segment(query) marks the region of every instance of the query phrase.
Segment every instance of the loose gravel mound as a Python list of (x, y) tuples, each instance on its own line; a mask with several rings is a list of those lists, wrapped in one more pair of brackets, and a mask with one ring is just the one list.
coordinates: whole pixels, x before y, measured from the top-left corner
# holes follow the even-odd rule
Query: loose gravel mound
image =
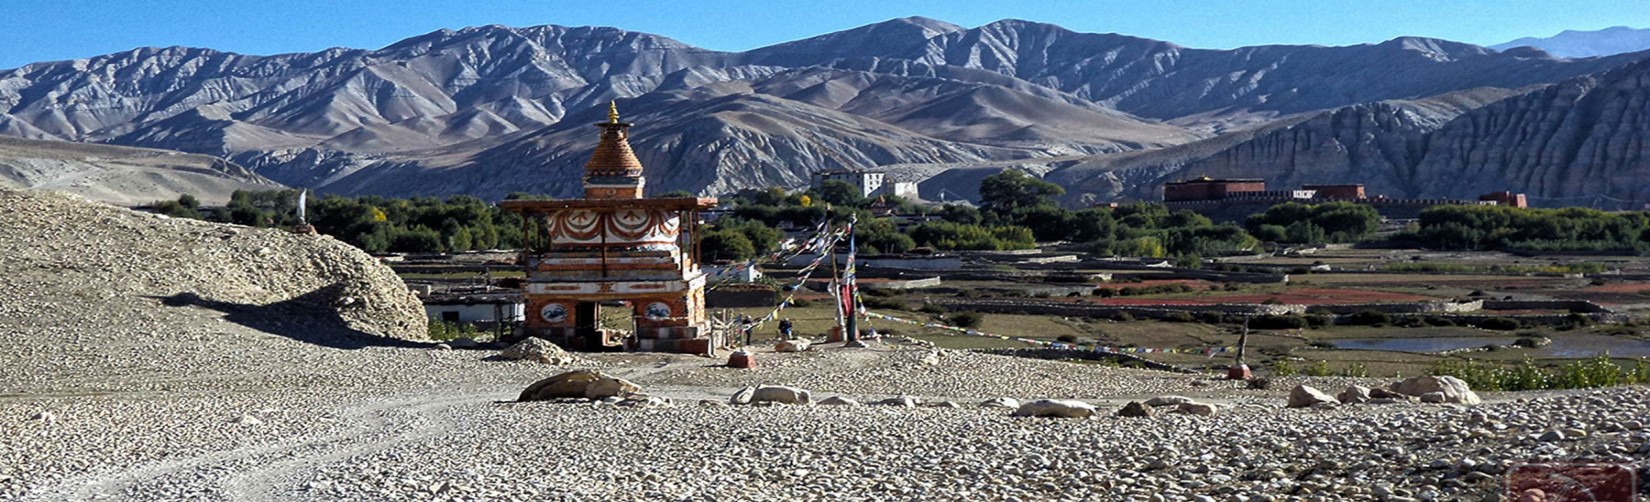
[(231, 320), (278, 332), (283, 329), (271, 314), (285, 314), (304, 321), (283, 334), (326, 345), (359, 334), (402, 340), (427, 340), (427, 322), (420, 303), (393, 272), (363, 252), (329, 237), (170, 218), (113, 207), (58, 193), (0, 190), (0, 278), (0, 313), (14, 317), (39, 317), (37, 325), (97, 327), (100, 308), (145, 307), (144, 302), (124, 302), (136, 298), (159, 299), (170, 306), (192, 304), (226, 312)]

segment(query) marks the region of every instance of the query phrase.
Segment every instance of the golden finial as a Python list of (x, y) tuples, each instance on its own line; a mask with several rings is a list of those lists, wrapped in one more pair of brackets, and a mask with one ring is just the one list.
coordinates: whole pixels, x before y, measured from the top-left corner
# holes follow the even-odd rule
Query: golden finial
[(608, 115), (609, 123), (614, 124), (618, 124), (620, 120), (619, 114), (616, 107), (616, 100), (611, 100), (609, 106)]

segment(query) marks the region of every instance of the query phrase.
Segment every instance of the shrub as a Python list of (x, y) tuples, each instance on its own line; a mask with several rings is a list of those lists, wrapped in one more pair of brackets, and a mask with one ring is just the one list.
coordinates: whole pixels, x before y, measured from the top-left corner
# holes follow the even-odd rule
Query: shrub
[(1372, 309), (1363, 311), (1350, 315), (1343, 319), (1342, 324), (1351, 325), (1380, 326), (1390, 323), (1392, 319), (1387, 313)]
[(1282, 377), (1294, 376), (1300, 373), (1300, 369), (1289, 361), (1279, 361), (1274, 364), (1273, 373), (1274, 375)]
[(943, 314), (947, 312), (947, 309), (942, 305), (930, 303), (924, 303), (924, 305), (917, 310), (920, 312), (930, 314)]
[(1306, 365), (1301, 371), (1303, 375), (1310, 376), (1320, 377), (1329, 376), (1333, 376), (1327, 361), (1319, 360)]
[(1252, 318), (1250, 321), (1250, 326), (1257, 329), (1270, 329), (1274, 330), (1293, 329), (1301, 329), (1308, 326), (1309, 322), (1305, 317), (1297, 315), (1265, 315)]
[(1456, 324), (1453, 320), (1447, 317), (1435, 316), (1428, 316), (1423, 319), (1426, 325), (1437, 327), (1446, 327), (1455, 326)]
[(1479, 323), (1479, 327), (1490, 330), (1507, 331), (1519, 329), (1523, 327), (1522, 323), (1515, 319), (1501, 317), (1498, 317), (1485, 320)]
[(947, 321), (954, 326), (966, 328), (978, 328), (983, 320), (983, 315), (976, 312), (966, 311), (962, 312), (953, 313), (947, 316)]
[(1173, 322), (1179, 322), (1184, 323), (1195, 322), (1194, 318), (1190, 313), (1177, 311), (1166, 314), (1163, 318), (1164, 321)]
[(1074, 344), (1078, 341), (1075, 335), (1068, 334), (1064, 334), (1056, 338), (1056, 340), (1063, 343)]
[(902, 310), (906, 307), (904, 302), (893, 298), (869, 297), (862, 297), (862, 301), (865, 306), (870, 309), (889, 310)]

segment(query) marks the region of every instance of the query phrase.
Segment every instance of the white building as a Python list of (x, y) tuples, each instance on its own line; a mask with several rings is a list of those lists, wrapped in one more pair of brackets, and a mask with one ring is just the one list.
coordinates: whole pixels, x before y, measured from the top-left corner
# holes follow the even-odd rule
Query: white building
[(814, 173), (812, 183), (813, 188), (820, 188), (825, 181), (841, 181), (859, 188), (861, 196), (868, 198), (885, 195), (896, 196), (908, 199), (918, 199), (918, 192), (917, 183), (911, 182), (905, 182), (885, 183), (885, 173), (856, 170), (828, 170)]
[(519, 294), (514, 293), (496, 294), (484, 294), (434, 295), (425, 298), (423, 302), (426, 315), (432, 319), (456, 323), (476, 323), (489, 324), (501, 322), (509, 323), (523, 321), (525, 312), (524, 305)]

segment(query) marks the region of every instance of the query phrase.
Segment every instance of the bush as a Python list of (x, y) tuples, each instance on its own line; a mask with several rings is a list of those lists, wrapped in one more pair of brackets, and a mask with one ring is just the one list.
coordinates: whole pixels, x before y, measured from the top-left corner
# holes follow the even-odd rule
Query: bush
[(1484, 320), (1479, 323), (1479, 327), (1490, 330), (1507, 331), (1521, 329), (1523, 326), (1521, 322), (1515, 319), (1501, 317), (1497, 317)]
[(1442, 360), (1432, 369), (1432, 374), (1453, 376), (1464, 381), (1475, 390), (1492, 391), (1511, 391), (1557, 389), (1573, 389), (1650, 383), (1650, 361), (1637, 360), (1631, 368), (1625, 368), (1611, 361), (1607, 353), (1596, 357), (1567, 363), (1554, 370), (1540, 368), (1527, 356), (1521, 364), (1505, 366), (1473, 360)]
[(1392, 322), (1391, 316), (1384, 312), (1372, 309), (1359, 312), (1348, 316), (1342, 320), (1341, 324), (1347, 325), (1364, 326), (1381, 326)]
[(962, 312), (953, 313), (947, 316), (947, 321), (954, 326), (965, 328), (976, 328), (980, 326), (983, 320), (983, 315), (976, 312), (966, 311)]
[(1295, 329), (1302, 329), (1307, 327), (1309, 323), (1305, 317), (1297, 315), (1265, 315), (1252, 318), (1249, 323), (1251, 327), (1258, 329), (1270, 329), (1274, 330)]
[(1280, 377), (1287, 377), (1296, 375), (1300, 373), (1300, 369), (1289, 361), (1278, 361), (1273, 368), (1273, 374)]
[(1423, 319), (1423, 322), (1429, 326), (1440, 327), (1449, 327), (1457, 325), (1453, 320), (1447, 317), (1435, 316), (1428, 316)]
[(869, 296), (862, 296), (862, 302), (866, 308), (882, 310), (903, 310), (907, 307), (903, 301), (893, 298), (888, 298)]
[(1063, 343), (1074, 344), (1078, 342), (1076, 335), (1067, 334), (1057, 336), (1056, 340)]
[(1162, 319), (1168, 322), (1175, 322), (1184, 323), (1195, 322), (1195, 318), (1190, 313), (1177, 311), (1166, 314)]
[(942, 305), (930, 303), (924, 303), (924, 305), (919, 308), (918, 311), (924, 313), (937, 315), (946, 313), (947, 309)]

